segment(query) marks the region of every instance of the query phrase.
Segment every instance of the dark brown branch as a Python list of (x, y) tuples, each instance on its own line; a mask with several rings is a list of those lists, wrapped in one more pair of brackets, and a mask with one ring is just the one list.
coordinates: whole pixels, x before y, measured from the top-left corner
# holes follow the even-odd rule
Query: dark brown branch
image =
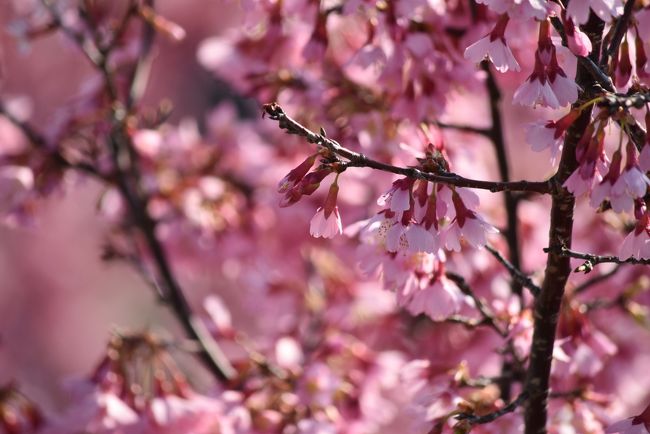
[(505, 258), (503, 256), (499, 251), (488, 245), (485, 245), (486, 249), (503, 265), (511, 275), (512, 278), (516, 281), (522, 286), (528, 288), (533, 296), (538, 296), (541, 291), (541, 288), (533, 282), (531, 278), (525, 274), (518, 268), (516, 267)]
[(517, 398), (505, 406), (501, 409), (485, 415), (479, 416), (471, 414), (463, 413), (456, 415), (456, 419), (461, 420), (465, 420), (473, 425), (490, 423), (499, 418), (514, 411), (528, 400), (528, 396), (527, 392), (522, 392)]
[(453, 281), (465, 295), (469, 296), (473, 300), (476, 307), (483, 319), (480, 323), (489, 325), (493, 329), (502, 337), (506, 337), (508, 333), (500, 327), (497, 324), (494, 316), (483, 303), (481, 299), (476, 295), (467, 282), (461, 275), (451, 272), (447, 272), (446, 277)]
[[(553, 249), (548, 253), (545, 275), (540, 294), (535, 300), (534, 311), (534, 330), (529, 363), (524, 390), (529, 396), (524, 411), (525, 434), (546, 434), (547, 410), (551, 364), (558, 318), (566, 283), (571, 271), (569, 258), (558, 254), (554, 250), (562, 246), (570, 248), (572, 239), (573, 217), (575, 202), (574, 196), (565, 189), (561, 189), (552, 195), (551, 218), (549, 233), (549, 244)], [(575, 154), (576, 146), (591, 119), (592, 106), (583, 111), (579, 118), (570, 127), (567, 132), (558, 169), (555, 178), (561, 186), (578, 166)], [(585, 97), (596, 91), (597, 82), (583, 65), (579, 63), (576, 75), (576, 81), (583, 91), (574, 108), (586, 102)], [(591, 55), (592, 62), (600, 49), (604, 23), (592, 13), (588, 22), (583, 29), (591, 41), (594, 49)]]
[(279, 127), (289, 134), (301, 136), (309, 142), (325, 148), (337, 155), (350, 161), (345, 167), (366, 167), (415, 179), (419, 179), (462, 187), (474, 188), (488, 190), (492, 192), (509, 191), (523, 191), (547, 194), (554, 190), (554, 184), (550, 181), (541, 181), (537, 182), (527, 181), (505, 182), (494, 182), (465, 178), (453, 173), (436, 174), (422, 171), (412, 167), (398, 167), (371, 159), (363, 154), (357, 153), (342, 146), (337, 142), (321, 134), (315, 133), (288, 116), (278, 104), (272, 103), (264, 106), (265, 113), (273, 120), (278, 121)]
[[(510, 173), (503, 129), (503, 124), (499, 105), (501, 98), (501, 94), (500, 90), (488, 63), (484, 62), (481, 66), (487, 75), (486, 84), (489, 96), (491, 119), (491, 127), (489, 136), (493, 143), (495, 149), (501, 181), (506, 182), (510, 182)], [(513, 195), (512, 192), (504, 191), (504, 199), (507, 218), (507, 224), (504, 233), (508, 244), (510, 261), (514, 269), (521, 270), (521, 260), (518, 231), (518, 219), (517, 214), (518, 202)], [(522, 285), (520, 280), (514, 279), (511, 286), (512, 292), (522, 297)]]
[(446, 129), (455, 130), (462, 132), (470, 133), (488, 137), (490, 136), (490, 129), (461, 124), (449, 124), (444, 122), (438, 121), (431, 121), (431, 123), (442, 129)]
[(554, 247), (550, 247), (544, 248), (544, 252), (548, 252), (552, 251), (557, 255), (571, 258), (584, 259), (585, 263), (573, 271), (578, 272), (583, 272), (588, 273), (596, 265), (603, 263), (628, 264), (633, 264), (650, 265), (650, 259), (640, 259), (634, 258), (622, 259), (616, 256), (610, 255), (606, 255), (602, 256), (574, 251), (564, 246), (556, 246)]
[(155, 235), (155, 221), (147, 214), (146, 203), (134, 191), (128, 180), (128, 170), (122, 167), (124, 161), (128, 161), (121, 157), (130, 145), (122, 124), (118, 124), (114, 128), (109, 139), (116, 172), (117, 185), (127, 204), (137, 226), (143, 235), (157, 270), (164, 289), (163, 293), (165, 301), (173, 310), (188, 336), (198, 341), (201, 345), (202, 350), (199, 354), (204, 363), (217, 378), (223, 381), (231, 380), (235, 377), (236, 372), (210, 334), (201, 320), (193, 314), (181, 288), (176, 280), (163, 247)]
[[(87, 37), (64, 26), (59, 14), (51, 0), (42, 0), (58, 27), (71, 39), (78, 44), (82, 51), (95, 67), (102, 73), (112, 105), (111, 113), (113, 126), (108, 142), (113, 160), (115, 181), (120, 192), (124, 198), (137, 227), (143, 235), (156, 267), (164, 300), (173, 311), (187, 334), (198, 342), (203, 350), (198, 354), (209, 370), (219, 379), (223, 381), (231, 380), (236, 376), (236, 372), (201, 320), (193, 314), (188, 302), (180, 286), (176, 280), (163, 247), (155, 235), (156, 222), (149, 216), (146, 207), (146, 199), (139, 194), (140, 181), (133, 147), (126, 130), (125, 122), (126, 112), (120, 106), (112, 72), (108, 68), (107, 61), (110, 51), (102, 53)], [(34, 130), (18, 122), (19, 126), (36, 146), (43, 146), (47, 145)], [(152, 42), (145, 42), (145, 48), (140, 54), (146, 56), (150, 50), (146, 46)], [(58, 152), (54, 157), (66, 161)], [(100, 176), (91, 166), (91, 174)], [(149, 39), (147, 28), (142, 35)], [(9, 118), (16, 124), (18, 120)]]

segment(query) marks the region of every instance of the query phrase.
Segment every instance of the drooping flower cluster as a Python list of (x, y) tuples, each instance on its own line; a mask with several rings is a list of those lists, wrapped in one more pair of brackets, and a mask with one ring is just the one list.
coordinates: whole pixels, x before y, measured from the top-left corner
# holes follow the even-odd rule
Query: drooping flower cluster
[(574, 80), (568, 78), (566, 74), (559, 64), (556, 53), (556, 49), (551, 39), (551, 28), (549, 20), (545, 20), (540, 23), (538, 45), (535, 55), (535, 61), (533, 73), (528, 78), (517, 90), (514, 95), (513, 101), (522, 105), (533, 106), (538, 104), (552, 108), (558, 108), (574, 102), (578, 96), (578, 87)]

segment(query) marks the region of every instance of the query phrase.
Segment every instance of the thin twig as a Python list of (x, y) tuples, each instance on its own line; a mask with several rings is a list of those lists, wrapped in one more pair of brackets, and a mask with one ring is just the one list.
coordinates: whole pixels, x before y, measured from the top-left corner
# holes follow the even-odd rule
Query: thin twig
[[(114, 181), (125, 200), (136, 225), (144, 237), (156, 268), (159, 281), (165, 301), (172, 310), (188, 335), (200, 343), (202, 350), (199, 355), (206, 366), (219, 380), (226, 381), (233, 379), (237, 373), (207, 329), (202, 320), (194, 315), (184, 294), (174, 275), (163, 247), (155, 233), (156, 222), (149, 216), (146, 206), (146, 198), (139, 194), (140, 178), (138, 174), (134, 148), (126, 131), (126, 111), (121, 109), (112, 71), (109, 70), (107, 61), (110, 51), (102, 52), (87, 38), (64, 25), (58, 11), (51, 0), (41, 0), (49, 11), (54, 21), (64, 33), (80, 47), (82, 51), (95, 67), (102, 73), (111, 103), (111, 120), (113, 125), (108, 140), (114, 167)], [(47, 146), (44, 140), (25, 124), (19, 124), (35, 145)], [(148, 54), (149, 48), (140, 52), (144, 57)], [(148, 35), (145, 27), (144, 37)], [(97, 174), (94, 170), (91, 174)]]
[(455, 130), (462, 132), (471, 133), (479, 135), (488, 137), (490, 134), (490, 129), (468, 125), (460, 124), (451, 124), (435, 120), (430, 122), (431, 123), (442, 129), (446, 129)]
[(489, 423), (505, 415), (513, 412), (527, 400), (528, 396), (527, 392), (522, 392), (519, 396), (501, 409), (481, 416), (478, 416), (473, 414), (463, 413), (456, 415), (456, 419), (461, 420), (465, 420), (473, 425)]
[(597, 284), (606, 280), (616, 274), (622, 268), (622, 264), (617, 264), (613, 269), (607, 272), (598, 275), (588, 280), (577, 286), (572, 290), (573, 294), (579, 294), (587, 290)]
[(465, 295), (469, 296), (473, 301), (477, 310), (478, 310), (483, 319), (479, 324), (483, 323), (488, 325), (496, 331), (500, 336), (506, 337), (508, 333), (497, 325), (494, 315), (489, 310), (483, 303), (481, 299), (476, 295), (467, 282), (464, 277), (456, 273), (450, 272), (446, 272), (446, 277), (453, 281)]
[[(484, 62), (481, 66), (487, 75), (486, 84), (489, 96), (489, 101), (491, 117), (490, 139), (492, 140), (495, 149), (501, 181), (510, 182), (510, 171), (503, 128), (502, 116), (499, 106), (501, 98), (501, 93), (498, 84), (488, 63)], [(513, 268), (517, 270), (521, 269), (521, 258), (518, 231), (518, 202), (510, 191), (504, 191), (504, 201), (507, 218), (507, 225), (504, 234), (508, 245), (509, 253), (509, 259), (512, 264)], [(513, 279), (511, 286), (512, 292), (522, 298), (522, 285), (521, 281), (517, 279)]]
[(93, 166), (89, 164), (80, 162), (74, 163), (67, 160), (57, 147), (52, 149), (48, 146), (46, 139), (30, 124), (15, 117), (6, 107), (3, 101), (0, 99), (0, 115), (2, 115), (25, 135), (29, 142), (37, 148), (47, 153), (63, 168), (74, 169), (102, 180), (106, 181), (106, 177), (102, 174)]
[(325, 148), (350, 161), (345, 167), (367, 167), (382, 171), (401, 175), (415, 179), (419, 179), (451, 185), (488, 190), (492, 192), (509, 191), (526, 191), (547, 194), (555, 190), (555, 184), (551, 181), (532, 182), (528, 181), (506, 182), (495, 182), (478, 180), (466, 178), (453, 173), (435, 173), (425, 172), (413, 167), (399, 167), (377, 161), (343, 147), (339, 143), (320, 134), (315, 133), (288, 116), (276, 102), (264, 106), (265, 113), (273, 120), (278, 121), (280, 128), (291, 134), (303, 137), (309, 142)]
[(650, 259), (639, 259), (631, 257), (626, 259), (622, 259), (616, 256), (610, 255), (596, 255), (588, 253), (578, 252), (565, 247), (565, 245), (557, 248), (551, 248), (547, 247), (543, 249), (545, 253), (552, 252), (560, 256), (581, 259), (585, 260), (585, 263), (584, 263), (573, 271), (588, 273), (593, 269), (593, 266), (603, 263), (628, 264), (633, 264), (650, 265)]
[(541, 288), (533, 282), (531, 278), (525, 274), (506, 259), (500, 252), (489, 245), (485, 245), (486, 249), (505, 267), (510, 274), (512, 278), (519, 282), (522, 286), (528, 288), (533, 296), (538, 296), (541, 290)]

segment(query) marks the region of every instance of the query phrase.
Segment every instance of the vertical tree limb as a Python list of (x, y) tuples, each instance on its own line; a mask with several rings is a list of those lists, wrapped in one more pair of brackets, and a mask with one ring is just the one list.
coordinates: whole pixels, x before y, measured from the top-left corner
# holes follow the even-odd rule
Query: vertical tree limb
[[(564, 188), (556, 188), (552, 196), (551, 220), (549, 234), (549, 250), (544, 279), (540, 295), (536, 298), (534, 308), (534, 331), (529, 364), (524, 391), (528, 393), (529, 398), (525, 406), (525, 434), (546, 434), (547, 412), (551, 365), (557, 325), (566, 283), (571, 272), (570, 258), (555, 252), (556, 248), (570, 248), (572, 239), (573, 219), (575, 200), (574, 196)], [(558, 170), (554, 178), (560, 187), (577, 167), (576, 146), (590, 121), (592, 108), (584, 110), (576, 122), (568, 129)], [(590, 39), (594, 48), (591, 55), (594, 62), (598, 62), (604, 23), (591, 12), (589, 21), (583, 28)], [(581, 105), (595, 89), (596, 82), (590, 73), (583, 65), (579, 63), (576, 75), (576, 81), (583, 90), (579, 99), (573, 106)]]

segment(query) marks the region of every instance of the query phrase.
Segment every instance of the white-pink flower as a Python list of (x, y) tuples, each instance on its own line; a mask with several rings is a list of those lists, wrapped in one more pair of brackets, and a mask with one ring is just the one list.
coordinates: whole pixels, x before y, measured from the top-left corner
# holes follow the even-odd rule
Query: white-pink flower
[(608, 22), (613, 17), (617, 17), (623, 13), (623, 5), (621, 0), (573, 0), (569, 2), (567, 9), (567, 15), (572, 18), (576, 24), (583, 24), (587, 22), (590, 9), (602, 20)]
[(622, 244), (619, 253), (619, 257), (622, 259), (627, 259), (633, 257), (639, 259), (650, 259), (650, 220), (648, 216), (648, 212), (645, 212), (633, 231), (627, 235)]
[(0, 213), (10, 212), (22, 202), (28, 196), (29, 192), (34, 186), (34, 175), (32, 171), (29, 167), (8, 165), (0, 168)]
[(579, 27), (574, 24), (573, 20), (569, 17), (564, 20), (564, 27), (568, 46), (572, 53), (578, 56), (587, 56), (592, 50), (592, 44), (589, 38), (585, 33), (581, 31)]
[(650, 142), (646, 142), (639, 156), (639, 166), (642, 170), (646, 172), (650, 171)]
[(558, 108), (574, 102), (577, 98), (579, 89), (574, 80), (570, 79), (559, 65), (557, 60), (555, 47), (550, 39), (550, 26), (547, 20), (540, 23), (540, 35), (537, 50), (535, 54), (535, 64), (533, 72), (528, 78), (516, 91), (513, 98), (513, 102), (523, 105), (530, 106), (540, 105), (552, 108)]
[(470, 215), (467, 215), (461, 223), (457, 218), (447, 229), (444, 236), (446, 249), (459, 252), (461, 249), (461, 240), (464, 240), (474, 247), (479, 249), (487, 244), (487, 234), (492, 234), (500, 232), (496, 228), (486, 221), (478, 214), (469, 211)]
[(439, 275), (430, 284), (419, 290), (414, 291), (411, 298), (406, 307), (408, 311), (414, 315), (425, 314), (435, 321), (443, 320), (458, 312), (464, 300), (464, 296), (460, 290), (448, 279), (443, 275)]
[(339, 188), (336, 179), (330, 187), (323, 207), (318, 208), (316, 213), (310, 223), (310, 234), (315, 237), (332, 238), (338, 234), (342, 234), (342, 224), (337, 204), (337, 197)]
[(611, 425), (606, 429), (605, 433), (610, 434), (650, 434), (650, 406), (648, 406), (640, 415), (634, 416), (617, 422)]
[(491, 61), (499, 72), (505, 72), (509, 70), (519, 71), (520, 67), (507, 43), (504, 35), (506, 26), (509, 19), (508, 15), (504, 14), (500, 18), (495, 27), (489, 34), (467, 47), (464, 53), (465, 58), (479, 64), (486, 56)]
[(325, 211), (323, 207), (318, 208), (310, 223), (310, 234), (314, 237), (332, 238), (337, 235), (342, 233), (342, 224), (337, 205), (335, 206), (331, 213), (327, 216), (325, 216)]

